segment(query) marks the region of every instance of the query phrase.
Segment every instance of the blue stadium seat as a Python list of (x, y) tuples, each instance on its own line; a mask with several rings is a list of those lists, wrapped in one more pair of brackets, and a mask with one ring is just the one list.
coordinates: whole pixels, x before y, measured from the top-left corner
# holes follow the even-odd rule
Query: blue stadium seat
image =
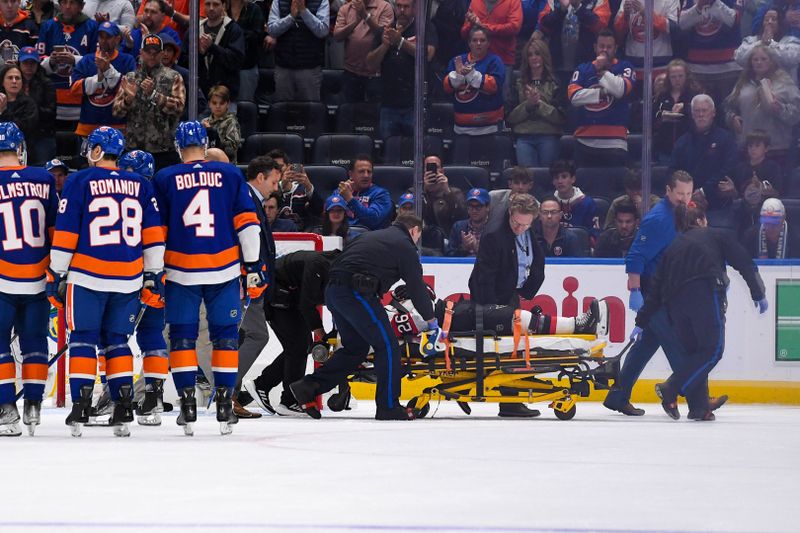
[(414, 173), (412, 168), (401, 166), (374, 166), (373, 181), (375, 184), (388, 190), (394, 203), (396, 204), (400, 196), (410, 188), (414, 186)]
[(276, 102), (270, 106), (266, 125), (268, 133), (294, 133), (302, 136), (308, 146), (327, 129), (327, 108), (320, 102)]
[[(409, 137), (393, 136), (385, 139), (383, 162), (388, 165), (413, 166), (414, 162), (414, 139)], [(436, 155), (443, 158), (443, 146), (441, 138), (437, 136), (426, 135), (423, 139), (423, 155)]]
[(500, 176), (505, 168), (513, 167), (515, 154), (511, 138), (501, 134), (476, 136), (460, 135), (456, 137), (453, 147), (452, 162), (456, 165), (470, 165), (480, 167), (495, 176)]
[(270, 150), (279, 148), (285, 151), (292, 162), (302, 163), (304, 160), (304, 146), (302, 137), (295, 134), (286, 134), (282, 133), (274, 134), (257, 133), (259, 134), (250, 135), (246, 140), (243, 150), (242, 162), (248, 162), (252, 159), (260, 155), (266, 155)]
[(380, 123), (379, 116), (379, 104), (373, 103), (344, 103), (340, 105), (336, 111), (336, 122), (335, 132), (351, 134), (368, 135), (374, 139), (379, 136), (379, 127)]
[(343, 168), (339, 166), (322, 166), (313, 165), (305, 167), (305, 171), (320, 196), (325, 199), (336, 190), (338, 190), (338, 184), (342, 181), (347, 180), (348, 176), (347, 171)]
[(327, 134), (325, 135), (319, 135), (313, 145), (312, 163), (316, 165), (336, 165), (349, 168), (353, 157), (359, 154), (363, 154), (372, 155), (373, 141), (369, 136), (363, 135), (339, 134)]
[(451, 144), (454, 137), (453, 127), (454, 123), (454, 117), (453, 104), (449, 102), (434, 102), (427, 107), (425, 117), (425, 135), (435, 136), (441, 138), (445, 147)]

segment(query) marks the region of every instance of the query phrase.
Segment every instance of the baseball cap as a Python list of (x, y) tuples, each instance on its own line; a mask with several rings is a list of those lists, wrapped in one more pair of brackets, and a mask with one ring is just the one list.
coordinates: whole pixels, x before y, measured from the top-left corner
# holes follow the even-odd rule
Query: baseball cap
[(163, 47), (165, 48), (169, 45), (175, 47), (180, 52), (180, 47), (174, 37), (167, 33), (163, 34), (159, 36), (162, 42)]
[(164, 42), (159, 36), (154, 34), (150, 34), (143, 39), (142, 44), (142, 50), (146, 50), (149, 49), (158, 51), (162, 51), (164, 47)]
[(21, 63), (28, 60), (33, 60), (39, 63), (39, 55), (34, 47), (28, 46), (29, 47), (24, 47), (20, 49), (18, 57), (19, 62)]
[(336, 207), (340, 207), (346, 210), (346, 203), (344, 199), (341, 195), (337, 194), (333, 194), (327, 198), (325, 204), (325, 213)]
[(55, 158), (48, 161), (45, 165), (45, 169), (48, 171), (52, 170), (52, 169), (61, 167), (65, 169), (66, 170), (68, 170), (68, 166), (59, 159)]
[(99, 27), (97, 31), (99, 32), (103, 32), (107, 34), (112, 37), (120, 35), (120, 31), (118, 26), (114, 23), (109, 21), (104, 21)]
[(415, 204), (415, 197), (413, 193), (407, 192), (400, 196), (398, 203), (398, 207), (409, 204)]
[(760, 224), (780, 224), (783, 222), (786, 213), (784, 205), (778, 198), (769, 198), (763, 202), (760, 213)]
[(466, 198), (467, 202), (472, 201), (476, 201), (485, 206), (490, 203), (490, 198), (489, 194), (487, 190), (482, 188), (474, 188), (469, 190)]

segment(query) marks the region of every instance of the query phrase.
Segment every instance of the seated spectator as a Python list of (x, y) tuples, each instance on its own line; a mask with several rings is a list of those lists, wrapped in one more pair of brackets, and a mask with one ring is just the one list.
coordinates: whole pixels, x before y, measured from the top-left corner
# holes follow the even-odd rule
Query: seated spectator
[(259, 2), (248, 0), (226, 0), (227, 10), (228, 15), (239, 25), (243, 32), (244, 36), (245, 55), (239, 73), (239, 84), (238, 101), (248, 101), (255, 102), (255, 95), (259, 79), (258, 63), (265, 32), (265, 15)]
[(39, 129), (38, 118), (38, 109), (35, 101), (23, 93), (23, 79), (21, 70), (14, 62), (4, 66), (0, 71), (0, 115), (0, 122), (14, 122), (30, 142), (35, 142), (35, 136)]
[(755, 46), (749, 56), (749, 60), (731, 94), (725, 101), (728, 123), (737, 136), (740, 146), (744, 147), (746, 135), (757, 128), (769, 132), (771, 141), (767, 157), (774, 160), (785, 168), (788, 150), (792, 143), (792, 130), (794, 125), (800, 122), (800, 89), (784, 70), (780, 69), (775, 53), (766, 46), (761, 44)]
[(270, 38), (276, 40), (274, 47), (275, 55), (275, 101), (319, 101), (325, 52), (325, 40), (328, 35), (330, 22), (329, 18), (330, 6), (328, 0), (286, 0), (272, 2), (268, 22), (268, 33)]
[(449, 186), (449, 181), (443, 170), (441, 157), (429, 154), (424, 160), (423, 203), (423, 220), (426, 225), (439, 227), (448, 235), (454, 223), (467, 217), (467, 212), (464, 193), (461, 189)]
[[(168, 34), (165, 33), (160, 35), (163, 45), (163, 52), (161, 55), (161, 62), (163, 66), (174, 70), (179, 73), (183, 81), (184, 87), (188, 88), (190, 75), (188, 69), (178, 64), (178, 60), (181, 52), (180, 43)], [(198, 87), (196, 96), (197, 100), (197, 112), (201, 115), (206, 113), (208, 105), (206, 98), (201, 88)], [(183, 119), (187, 119), (188, 115), (188, 105), (184, 110)]]
[(415, 211), (415, 198), (414, 194), (410, 192), (406, 192), (400, 196), (397, 205), (396, 209), (398, 215), (405, 213), (409, 213), (413, 214)]
[(230, 100), (235, 102), (238, 98), (239, 84), (239, 72), (244, 60), (245, 48), (244, 33), (239, 25), (226, 15), (224, 3), (220, 0), (205, 0), (206, 18), (200, 21), (200, 32), (198, 40), (198, 84), (205, 94), (215, 85), (224, 85), (230, 90)]
[(219, 139), (218, 147), (226, 153), (231, 163), (236, 164), (237, 160), (237, 153), (242, 143), (240, 126), (237, 116), (229, 111), (230, 95), (228, 88), (223, 85), (217, 85), (210, 89), (208, 95), (209, 100), (210, 116), (202, 120), (202, 124), (208, 129), (214, 129)]
[(716, 102), (720, 102), (729, 94), (737, 79), (740, 69), (734, 60), (734, 52), (741, 42), (739, 23), (743, 3), (739, 0), (686, 0), (682, 5), (678, 22), (686, 43), (689, 68), (706, 91)]
[(55, 17), (58, 13), (57, 5), (50, 0), (30, 0), (25, 8), (29, 14), (29, 20), (34, 21), (37, 35), (44, 22)]
[(530, 172), (524, 167), (518, 166), (513, 168), (509, 180), (509, 189), (503, 189), (491, 190), (490, 195), (491, 201), (488, 225), (490, 230), (493, 230), (502, 224), (508, 209), (511, 196), (515, 194), (531, 194), (534, 186), (533, 178)]
[(616, 59), (616, 40), (611, 30), (603, 29), (598, 35), (595, 45), (596, 60), (579, 65), (573, 76), (568, 89), (568, 96), (573, 107), (577, 108), (574, 156), (575, 163), (578, 167), (593, 166), (624, 166), (628, 158), (628, 149), (627, 138), (629, 114), (629, 99), (634, 87), (635, 79), (632, 66), (629, 62)]
[[(644, 40), (645, 25), (644, 2), (640, 0), (623, 0), (620, 4), (614, 20), (614, 29), (619, 43), (624, 43), (624, 57), (634, 65), (637, 77), (642, 78), (644, 62)], [(652, 45), (653, 63), (653, 75), (665, 72), (667, 63), (673, 58), (672, 41), (673, 28), (677, 30), (679, 3), (674, 0), (654, 0), (653, 9), (653, 41)]]
[(609, 258), (624, 258), (627, 254), (629, 248), (632, 242), (637, 229), (640, 218), (640, 213), (636, 206), (630, 201), (625, 201), (617, 204), (616, 206), (613, 225), (604, 231), (599, 237), (597, 246), (594, 252), (594, 257)]
[(373, 163), (371, 157), (362, 153), (354, 158), (349, 173), (349, 179), (340, 183), (338, 189), (339, 194), (344, 198), (347, 205), (349, 221), (351, 225), (360, 225), (372, 230), (385, 228), (390, 224), (393, 205), (389, 191), (373, 184)]
[(314, 227), (311, 231), (322, 236), (337, 236), (342, 237), (344, 245), (361, 232), (355, 231), (351, 228), (347, 219), (346, 204), (344, 200), (338, 193), (334, 193), (325, 200), (324, 207), (324, 213), (321, 226)]
[(741, 235), (749, 228), (758, 223), (761, 205), (766, 198), (780, 197), (784, 184), (784, 177), (781, 169), (775, 162), (766, 158), (767, 151), (770, 139), (768, 134), (761, 130), (756, 130), (747, 136), (747, 161), (739, 163), (735, 168), (732, 176), (736, 190), (742, 201), (738, 207), (736, 215), (737, 223), (737, 234)]
[(29, 164), (40, 165), (55, 156), (56, 148), (54, 134), (56, 103), (55, 90), (50, 80), (40, 65), (38, 54), (33, 46), (20, 49), (19, 59), (23, 80), (23, 93), (33, 99), (36, 104), (38, 112), (38, 131), (33, 132), (33, 138), (26, 141), (29, 155)]
[(596, 56), (593, 52), (593, 45), (599, 32), (608, 26), (612, 13), (606, 0), (547, 0), (547, 4), (539, 15), (539, 29), (547, 37), (554, 65), (560, 69), (572, 69), (574, 65), (590, 61)]
[(270, 227), (273, 232), (298, 232), (299, 230), (295, 222), (289, 219), (279, 217), (279, 210), (280, 194), (276, 192), (269, 194), (269, 197), (264, 200), (264, 208)]
[(525, 167), (540, 167), (549, 166), (558, 156), (560, 139), (565, 121), (565, 115), (562, 106), (562, 95), (558, 86), (547, 46), (541, 39), (532, 38), (526, 45), (516, 90), (519, 104), (508, 114), (507, 122), (511, 127), (516, 139), (515, 146), (518, 165)]
[(561, 203), (553, 196), (546, 196), (541, 202), (539, 210), (539, 219), (534, 228), (537, 239), (544, 252), (546, 257), (579, 257), (584, 255), (577, 237), (572, 233), (568, 232), (561, 222), (562, 218)]
[(469, 53), (457, 56), (450, 61), (447, 69), (448, 73), (444, 81), (444, 91), (454, 97), (454, 130), (456, 134), (475, 135), (493, 134), (499, 132), (504, 116), (504, 104), (502, 90), (506, 77), (505, 67), (499, 57), (489, 52), (490, 37), (487, 31), (480, 27), (473, 27), (469, 32)]
[(511, 73), (516, 63), (517, 38), (522, 26), (523, 17), (521, 1), (513, 0), (471, 0), (461, 30), (461, 37), (469, 42), (472, 38), (471, 31), (476, 28), (483, 28), (487, 36), (492, 35), (489, 44), (489, 53), (498, 57), (504, 63), (506, 75), (498, 86), (503, 89), (501, 94), (507, 101), (512, 93), (511, 80)]
[(17, 54), (21, 48), (35, 45), (38, 38), (38, 25), (32, 20), (27, 11), (20, 9), (20, 0), (3, 0), (0, 4), (0, 52), (5, 63), (17, 60)]
[(679, 137), (689, 131), (692, 123), (689, 111), (690, 103), (693, 97), (701, 92), (701, 88), (694, 79), (686, 63), (681, 59), (673, 59), (667, 66), (663, 90), (655, 91), (653, 111), (654, 115), (653, 130), (653, 145), (655, 160), (660, 164), (669, 164), (673, 147)]
[(776, 198), (766, 199), (761, 207), (759, 224), (750, 227), (744, 234), (741, 241), (753, 258), (762, 259), (783, 259), (800, 257), (800, 236), (795, 232), (790, 232), (786, 219), (786, 210), (782, 202)]
[[(734, 59), (742, 68), (746, 68), (749, 62), (750, 54), (757, 45), (762, 44), (773, 51), (782, 69), (789, 73), (790, 79), (797, 80), (797, 68), (800, 61), (800, 40), (797, 36), (784, 33), (786, 22), (777, 9), (768, 9), (763, 16), (761, 27), (756, 30), (754, 35), (746, 36), (735, 52)], [(796, 11), (798, 15), (798, 23), (800, 23), (800, 11)]]
[(138, 58), (143, 38), (150, 34), (156, 34), (164, 40), (165, 36), (169, 35), (179, 50), (180, 49), (181, 41), (179, 34), (169, 23), (169, 18), (166, 13), (171, 9), (165, 0), (146, 0), (143, 4), (143, 11), (141, 17), (141, 21), (137, 27), (132, 29), (121, 28), (123, 37), (122, 46), (123, 51)]
[(457, 221), (452, 227), (445, 255), (452, 256), (477, 256), (481, 237), (487, 225), (489, 212), (490, 195), (484, 188), (473, 188), (467, 194), (467, 205), (468, 219)]
[(575, 167), (570, 161), (558, 160), (551, 165), (549, 170), (554, 190), (554, 195), (560, 204), (562, 215), (562, 221), (568, 225), (582, 227), (592, 234), (599, 230), (599, 221), (597, 217), (595, 201), (589, 196), (584, 194), (579, 188), (574, 186), (576, 180)]
[[(319, 224), (321, 214), (323, 210), (323, 200), (310, 180), (302, 164), (289, 163), (288, 156), (281, 150), (276, 150), (282, 154), (286, 163), (283, 169), (279, 183), (279, 191), (281, 195), (281, 208), (284, 218), (292, 218), (302, 230)], [(274, 150), (269, 153), (277, 152)]]
[[(441, 228), (435, 225), (429, 224), (423, 221), (421, 241), (422, 255), (429, 256), (442, 256), (444, 253), (445, 245), (447, 236)], [(406, 213), (415, 214), (416, 208), (416, 202), (415, 195), (411, 192), (406, 192), (400, 196), (396, 209), (397, 216)]]
[(136, 21), (136, 17), (131, 0), (87, 0), (82, 11), (87, 17), (95, 19), (100, 26), (103, 22), (111, 22), (122, 28), (129, 30), (133, 27)]
[[(375, 35), (371, 51), (367, 54), (365, 65), (370, 70), (380, 69), (382, 90), (380, 118), (381, 137), (385, 139), (392, 135), (413, 136), (415, 85), (416, 27), (414, 23), (415, 5), (414, 0), (395, 0), (395, 20), (393, 24), (378, 31)], [(438, 40), (434, 25), (427, 25), (426, 59), (430, 60), (435, 52)]]
[[(613, 200), (606, 215), (603, 227), (607, 229), (614, 226), (615, 220), (616, 207), (622, 203), (631, 202), (636, 208), (640, 219), (643, 213), (642, 204), (642, 178), (640, 169), (629, 170), (624, 179), (624, 184), (625, 194), (618, 197)], [(650, 208), (654, 207), (661, 199), (657, 194), (650, 193)]]
[(56, 192), (60, 195), (63, 189), (63, 187), (69, 173), (68, 166), (58, 159), (52, 159), (44, 165), (45, 169), (54, 177)]
[[(376, 35), (382, 33), (384, 28), (390, 27), (394, 19), (394, 12), (391, 4), (385, 0), (354, 0), (344, 4), (338, 11), (332, 37), (337, 41), (345, 41), (343, 90), (345, 102), (379, 102), (381, 93), (380, 67), (367, 66), (367, 55), (373, 49)], [(403, 23), (402, 28), (408, 27)]]

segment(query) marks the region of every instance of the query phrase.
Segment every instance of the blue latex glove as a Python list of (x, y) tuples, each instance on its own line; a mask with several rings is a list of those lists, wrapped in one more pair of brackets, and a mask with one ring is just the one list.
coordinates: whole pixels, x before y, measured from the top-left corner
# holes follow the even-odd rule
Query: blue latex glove
[(631, 331), (629, 338), (632, 341), (638, 342), (641, 338), (643, 331), (643, 329), (637, 326)]
[(644, 304), (644, 300), (640, 289), (636, 288), (630, 290), (629, 301), (629, 309), (638, 312), (642, 308)]
[(420, 341), (420, 354), (425, 358), (433, 356), (447, 349), (444, 343), (446, 336), (442, 329), (440, 328), (436, 319), (434, 319), (428, 323), (428, 330), (422, 333)]
[(768, 302), (766, 298), (767, 297), (765, 297), (760, 300), (754, 302), (755, 307), (759, 310), (759, 314), (765, 314), (768, 309)]

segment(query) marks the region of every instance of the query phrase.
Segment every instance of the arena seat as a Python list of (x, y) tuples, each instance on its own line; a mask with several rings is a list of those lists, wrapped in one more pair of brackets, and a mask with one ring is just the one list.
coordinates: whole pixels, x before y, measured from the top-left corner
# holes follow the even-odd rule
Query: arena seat
[(347, 171), (343, 168), (339, 166), (323, 166), (311, 165), (305, 167), (306, 173), (321, 197), (325, 199), (336, 190), (338, 190), (338, 184), (342, 181), (347, 180), (348, 176)]
[(472, 188), (478, 187), (488, 189), (490, 182), (488, 172), (483, 168), (471, 166), (446, 166), (443, 170), (448, 179), (449, 185), (456, 187), (465, 192)]
[(59, 159), (73, 169), (78, 168), (82, 158), (80, 155), (82, 143), (82, 138), (72, 131), (55, 131), (56, 153), (55, 157)]
[(628, 170), (624, 167), (584, 167), (576, 169), (576, 185), (583, 191), (591, 196), (602, 196), (608, 198), (615, 198), (624, 193), (624, 179)]
[(266, 124), (267, 130), (271, 133), (292, 133), (301, 135), (308, 146), (327, 129), (327, 108), (320, 102), (276, 102), (270, 106)]
[(800, 167), (793, 170), (789, 175), (786, 182), (784, 187), (785, 191), (784, 197), (790, 199), (800, 199)]
[(574, 144), (575, 143), (574, 136), (570, 134), (571, 135), (562, 135), (559, 140), (559, 159), (573, 160)]
[(565, 228), (565, 231), (574, 235), (577, 237), (579, 245), (579, 249), (582, 255), (576, 257), (587, 257), (591, 256), (591, 249), (589, 235), (588, 231), (582, 227), (573, 227), (575, 226)]
[(453, 104), (449, 102), (434, 102), (428, 106), (425, 116), (425, 134), (438, 137), (442, 139), (444, 146), (450, 146), (454, 137), (453, 127), (454, 121), (454, 117)]
[(781, 200), (786, 208), (786, 218), (788, 223), (792, 229), (789, 231), (800, 231), (800, 199), (790, 198), (785, 198)]
[(335, 111), (338, 106), (344, 103), (343, 82), (344, 71), (333, 69), (322, 69), (321, 95), (322, 101), (331, 111)]
[(515, 154), (511, 138), (505, 135), (497, 134), (478, 136), (460, 135), (456, 137), (453, 147), (452, 162), (456, 165), (470, 165), (483, 168), (492, 175), (499, 176), (507, 168), (511, 167), (514, 163)]
[(379, 136), (380, 126), (379, 114), (380, 116), (379, 103), (344, 103), (338, 106), (336, 112), (335, 125), (335, 132), (340, 133), (368, 135), (374, 139)]
[(628, 133), (628, 157), (631, 162), (636, 163), (641, 162), (642, 158), (643, 139), (642, 134), (632, 133)]
[(388, 190), (395, 205), (398, 201), (400, 196), (410, 188), (414, 186), (414, 173), (413, 169), (405, 166), (375, 166), (373, 174), (373, 183)]
[(258, 107), (255, 103), (248, 101), (239, 101), (237, 104), (237, 117), (240, 127), (241, 138), (246, 139), (258, 131)]
[(595, 203), (596, 208), (595, 215), (597, 218), (599, 226), (599, 229), (603, 229), (608, 211), (610, 207), (610, 201), (606, 197), (600, 196), (594, 196), (593, 199)]
[(302, 163), (304, 160), (304, 151), (303, 138), (296, 134), (286, 133), (257, 133), (248, 137), (244, 145), (242, 162), (247, 162), (260, 155), (266, 155), (266, 153), (273, 149), (279, 148), (285, 151), (292, 162)]
[(274, 69), (270, 68), (259, 68), (259, 78), (257, 88), (255, 94), (256, 103), (260, 105), (265, 105), (269, 106), (274, 100), (275, 86), (274, 73)]
[[(414, 162), (414, 139), (410, 137), (393, 136), (386, 139), (384, 145), (383, 162), (388, 165), (413, 166)], [(442, 139), (437, 136), (425, 135), (423, 139), (423, 153), (425, 156), (430, 155), (436, 155), (442, 158), (444, 149)]]
[(341, 134), (328, 134), (324, 135), (320, 135), (313, 144), (313, 149), (312, 162), (316, 165), (338, 165), (349, 169), (353, 157), (359, 154), (372, 154), (373, 142), (369, 136), (365, 135)]

